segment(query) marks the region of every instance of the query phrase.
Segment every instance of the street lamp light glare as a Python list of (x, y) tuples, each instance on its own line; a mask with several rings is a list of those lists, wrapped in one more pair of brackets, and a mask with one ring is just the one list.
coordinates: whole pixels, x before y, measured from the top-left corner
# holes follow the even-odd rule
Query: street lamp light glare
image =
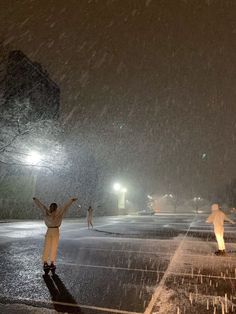
[(31, 151), (28, 156), (27, 155), (26, 161), (31, 164), (36, 164), (40, 162), (42, 158), (42, 156), (36, 151)]
[(120, 192), (121, 187), (122, 186), (118, 183), (116, 183), (113, 185), (113, 189), (118, 192), (119, 190)]

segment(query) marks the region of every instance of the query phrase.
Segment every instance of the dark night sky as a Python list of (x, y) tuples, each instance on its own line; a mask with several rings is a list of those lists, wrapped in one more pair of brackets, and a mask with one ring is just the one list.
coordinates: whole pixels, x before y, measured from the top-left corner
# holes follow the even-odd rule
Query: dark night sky
[[(171, 0), (133, 1), (80, 1), (72, 0), (6, 1), (0, 0), (0, 34), (12, 47), (20, 49), (33, 60), (41, 62), (61, 88), (62, 96), (61, 110), (74, 135), (85, 136), (97, 144), (99, 138), (100, 147), (95, 148), (108, 163), (114, 164), (114, 170), (126, 173), (134, 180), (142, 180), (149, 191), (158, 189), (163, 192), (170, 190), (177, 193), (199, 193), (203, 195), (214, 190), (236, 176), (236, 151), (235, 147), (236, 127), (236, 1), (221, 0), (191, 1)], [(203, 153), (208, 154), (206, 159), (201, 158)]]

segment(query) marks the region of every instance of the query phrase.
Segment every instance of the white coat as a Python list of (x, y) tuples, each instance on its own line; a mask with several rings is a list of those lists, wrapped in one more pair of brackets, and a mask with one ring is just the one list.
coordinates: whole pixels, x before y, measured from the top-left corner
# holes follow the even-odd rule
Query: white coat
[(62, 206), (57, 208), (54, 212), (50, 213), (49, 209), (36, 198), (35, 197), (34, 201), (37, 206), (41, 209), (42, 209), (44, 215), (44, 219), (46, 226), (50, 228), (55, 227), (60, 227), (63, 217), (67, 209), (72, 205), (73, 201), (71, 198), (67, 203)]
[(218, 205), (217, 204), (213, 204), (215, 205), (212, 205), (212, 213), (208, 218), (206, 222), (208, 223), (212, 223), (214, 226), (214, 232), (217, 233), (223, 233), (224, 231), (224, 221), (227, 221), (233, 224), (235, 223), (229, 218), (228, 218), (226, 214), (220, 210)]

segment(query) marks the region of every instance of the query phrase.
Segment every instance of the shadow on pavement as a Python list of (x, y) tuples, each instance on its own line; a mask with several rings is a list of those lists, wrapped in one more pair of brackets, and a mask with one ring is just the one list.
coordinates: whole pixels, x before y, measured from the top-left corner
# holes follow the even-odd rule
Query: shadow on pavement
[(99, 232), (105, 234), (113, 235), (117, 235), (121, 236), (122, 235), (127, 235), (125, 233), (121, 233), (109, 231), (96, 229), (93, 229), (93, 231)]
[(62, 281), (58, 275), (54, 274), (52, 277), (49, 275), (43, 275), (43, 278), (49, 291), (51, 295), (53, 305), (56, 311), (64, 313), (78, 313), (82, 314), (82, 312), (79, 306), (74, 298), (67, 289)]

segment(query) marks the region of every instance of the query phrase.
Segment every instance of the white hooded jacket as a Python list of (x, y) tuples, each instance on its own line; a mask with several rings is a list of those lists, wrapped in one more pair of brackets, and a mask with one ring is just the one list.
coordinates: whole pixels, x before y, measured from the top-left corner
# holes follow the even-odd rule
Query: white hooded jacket
[(218, 204), (213, 204), (212, 207), (212, 213), (208, 218), (206, 222), (208, 223), (212, 223), (214, 226), (214, 230), (216, 233), (220, 233), (224, 232), (224, 221), (227, 221), (233, 224), (235, 223), (229, 218), (228, 218), (226, 214), (220, 210)]

